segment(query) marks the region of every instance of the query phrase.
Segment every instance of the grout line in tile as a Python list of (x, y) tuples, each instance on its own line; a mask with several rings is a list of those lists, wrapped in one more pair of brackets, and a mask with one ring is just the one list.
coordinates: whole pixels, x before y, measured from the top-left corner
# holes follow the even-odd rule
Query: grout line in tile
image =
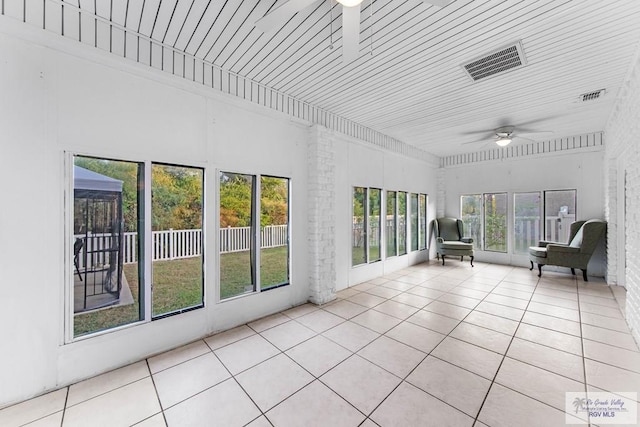
[[(618, 309), (620, 312), (621, 316), (619, 317), (610, 316), (606, 314), (600, 313), (595, 313), (591, 311), (586, 311), (581, 308), (577, 311), (583, 312), (589, 314), (597, 315), (603, 317), (610, 318), (608, 319), (620, 320), (624, 321), (627, 324), (626, 319), (622, 314), (622, 313), (618, 307)], [(591, 325), (594, 326), (598, 326), (596, 325)]]
[[(505, 358), (509, 358), (510, 359), (537, 369), (539, 369), (558, 376), (574, 381), (580, 383), (580, 381), (576, 380), (576, 379), (557, 372), (541, 367), (520, 359), (515, 358), (511, 356), (505, 356)], [(578, 357), (580, 357), (576, 355), (571, 353), (567, 353)], [(520, 392), (521, 394), (525, 395), (527, 395), (521, 392)], [(498, 383), (503, 386), (505, 385)], [(559, 349), (555, 349), (553, 350), (557, 350)], [(586, 382), (583, 383), (586, 384)]]
[[(148, 367), (147, 359), (143, 359), (147, 368), (148, 375), (131, 381), (118, 386), (114, 388), (101, 393), (95, 395), (89, 398), (76, 403), (68, 407), (74, 407), (95, 399), (104, 395), (115, 391), (143, 380), (148, 377), (152, 376)], [(116, 368), (112, 370), (89, 378), (67, 386), (70, 392), (70, 387), (81, 382), (100, 376), (131, 365), (142, 362), (142, 361), (132, 363), (124, 366), (120, 368)], [(65, 408), (67, 404), (67, 400), (65, 400)]]
[[(524, 341), (545, 347), (553, 350), (560, 351), (564, 353), (578, 357), (584, 357), (584, 355), (577, 355), (579, 354), (569, 352), (559, 348), (550, 346), (545, 344), (520, 337), (515, 337), (515, 333), (514, 332), (513, 338), (517, 338)], [(565, 334), (565, 335), (569, 335), (575, 338), (579, 337), (574, 335), (569, 334)], [(532, 366), (536, 366), (529, 363), (516, 359), (524, 363), (526, 363)], [(559, 333), (563, 333), (564, 332), (555, 331), (551, 330), (551, 331)], [(535, 325), (530, 325), (526, 323), (524, 324), (531, 326), (537, 326)]]
[[(476, 309), (474, 308), (475, 309), (470, 309), (471, 311), (461, 320), (455, 319), (453, 320), (458, 320), (458, 322), (455, 327), (450, 330), (448, 334), (442, 334), (445, 336), (439, 341), (438, 345), (434, 346), (432, 350), (430, 352), (426, 353), (424, 358), (412, 369), (409, 372), (402, 380), (384, 399), (372, 410), (371, 415), (383, 403), (403, 382), (407, 382), (407, 378), (413, 373), (418, 366), (423, 363), (426, 358), (430, 356), (433, 351), (434, 350), (447, 338), (450, 336), (451, 332), (457, 328), (464, 320), (469, 315)], [(410, 383), (408, 383), (422, 391), (432, 397), (440, 401), (448, 406), (465, 415), (471, 417), (469, 418), (474, 418), (467, 414), (463, 411), (438, 397), (433, 395), (422, 389)], [(447, 291), (443, 293), (443, 295), (449, 293), (449, 291)], [(497, 283), (492, 290), (496, 287), (497, 287), (499, 283)], [(477, 415), (474, 421), (474, 422), (474, 424), (477, 420)], [(484, 297), (481, 301), (480, 302), (484, 301)], [(441, 361), (442, 359), (437, 358)], [(486, 294), (489, 295), (489, 293)], [(449, 316), (444, 316), (447, 317)], [(390, 338), (392, 337), (387, 337)], [(432, 356), (435, 357), (437, 356)], [(456, 366), (458, 365), (453, 365)], [(496, 374), (497, 376), (497, 371)], [(485, 398), (486, 400), (486, 395)], [(484, 399), (483, 402), (484, 404)]]
[[(265, 414), (260, 407), (254, 400), (250, 395), (242, 386), (236, 378), (236, 377), (228, 368), (213, 350), (212, 351), (214, 355), (218, 360), (224, 368), (229, 373), (230, 377), (214, 385), (203, 390), (188, 398), (183, 400), (182, 402), (194, 397), (199, 394), (203, 393), (205, 391), (217, 386), (217, 385), (221, 384), (226, 381), (231, 380), (233, 380), (247, 396), (258, 410), (260, 414), (257, 418), (261, 417), (259, 416), (264, 416), (268, 419)], [(263, 362), (272, 358), (273, 357), (271, 357), (263, 361)], [(205, 340), (205, 344), (209, 345)], [(282, 354), (283, 352), (278, 349)], [(274, 357), (278, 355), (277, 353), (273, 358)], [(176, 405), (180, 403), (179, 401)], [(237, 373), (240, 374), (241, 372)], [(256, 366), (258, 365), (253, 365)], [(251, 368), (246, 368), (249, 369)], [(166, 424), (166, 419), (165, 422)]]
[(513, 333), (502, 358), (495, 373), (483, 400), (479, 408), (474, 420), (474, 424), (480, 422), (478, 418), (482, 411), (484, 405), (489, 395), (502, 366), (507, 356), (507, 354), (518, 330), (530, 303), (537, 288), (538, 284), (536, 285), (530, 299), (526, 306), (519, 322), (516, 328)]
[[(584, 380), (584, 384), (585, 396), (589, 397), (589, 392), (588, 387), (589, 381), (587, 377), (586, 364), (586, 359), (584, 349), (584, 340), (583, 331), (582, 314), (582, 310), (579, 308), (578, 313), (580, 324), (580, 332), (582, 355), (582, 363)], [(587, 412), (587, 420), (590, 426), (591, 424), (591, 416), (589, 412)], [(581, 308), (580, 303), (580, 292), (578, 292), (578, 307)], [(609, 288), (609, 290), (613, 295), (613, 293)]]
[[(534, 313), (547, 316), (552, 317), (556, 319), (570, 321), (578, 323), (574, 320), (572, 320), (561, 317), (555, 316), (551, 314), (545, 313), (541, 313), (537, 311), (531, 310), (530, 311), (527, 307), (525, 310), (525, 315), (527, 311), (528, 312)], [(572, 310), (575, 311), (579, 311), (577, 310)], [(561, 308), (563, 307), (559, 307), (557, 308)], [(535, 326), (537, 325), (532, 325)]]
[[(156, 386), (155, 381), (153, 374), (150, 374), (150, 376), (152, 383), (160, 409), (160, 412), (162, 415), (166, 426), (167, 424), (168, 426), (162, 403), (159, 396), (159, 393)], [(145, 362), (150, 373), (150, 368), (149, 364), (148, 359), (145, 359)], [(153, 416), (157, 414), (154, 414), (150, 416)]]
[[(214, 351), (205, 340), (207, 337), (202, 339), (205, 343), (209, 349), (218, 359), (229, 373), (231, 377), (227, 379), (233, 378), (243, 391), (250, 399), (258, 409), (261, 415), (255, 418), (257, 419), (261, 417), (261, 416), (265, 416), (265, 419), (271, 424), (271, 422), (266, 415), (262, 410), (253, 400), (249, 394), (242, 387), (237, 380), (236, 376), (256, 366), (261, 363), (262, 363), (279, 355), (279, 354), (283, 354), (303, 369), (304, 371), (309, 373), (314, 380), (313, 381), (317, 380), (324, 385), (333, 391), (330, 387), (323, 382), (317, 377), (308, 371), (302, 366), (297, 362), (290, 357), (286, 353), (289, 349), (283, 351), (278, 348), (278, 353), (273, 356), (266, 359), (257, 364), (250, 367), (240, 372), (235, 375), (233, 375), (217, 356)], [(511, 334), (511, 338), (498, 367), (485, 396), (479, 408), (475, 418), (473, 422), (479, 422), (478, 418), (480, 414), (488, 396), (491, 390), (504, 361), (506, 358), (511, 345), (519, 328), (522, 323), (528, 323), (523, 321), (524, 315), (529, 311), (528, 309), (531, 302), (537, 302), (532, 300), (534, 295), (536, 295), (536, 290), (540, 289), (538, 288), (539, 280), (527, 303), (527, 306), (523, 309), (523, 313), (513, 334)], [(363, 424), (367, 419), (373, 422), (369, 417), (369, 415), (373, 414), (378, 408), (381, 404), (385, 402), (392, 393), (409, 377), (420, 364), (424, 362), (424, 361), (443, 341), (451, 335), (452, 331), (456, 329), (467, 317), (469, 315), (477, 310), (477, 303), (475, 307), (471, 309), (463, 306), (458, 306), (466, 309), (471, 311), (461, 320), (455, 319), (459, 321), (454, 328), (446, 334), (443, 334), (444, 336), (432, 349), (430, 352), (426, 353), (424, 358), (403, 378), (401, 380), (400, 384), (393, 389), (371, 412), (372, 413), (368, 415), (364, 414), (366, 418), (363, 420)], [(585, 387), (585, 391), (587, 391), (587, 385), (586, 368), (585, 361), (586, 357), (584, 355), (584, 339), (586, 339), (582, 337), (582, 310), (574, 310), (579, 312), (580, 336), (581, 339), (583, 372), (585, 381), (582, 383)], [(390, 298), (380, 297), (384, 299), (380, 303), (375, 305), (372, 307), (365, 306), (354, 301), (349, 301), (359, 305), (366, 308), (364, 312), (372, 310), (379, 305), (392, 300), (399, 295), (405, 294), (412, 295), (406, 290), (404, 291), (400, 291), (400, 293)], [(329, 331), (342, 324), (350, 320), (344, 320), (337, 325), (330, 328), (325, 331), (319, 333), (315, 331), (313, 336), (299, 343), (297, 343), (294, 347), (312, 339), (318, 336), (321, 336), (334, 342), (334, 341), (327, 337), (323, 335), (325, 332)], [(429, 302), (425, 307), (429, 305), (432, 302), (436, 300), (440, 300), (444, 295), (453, 295), (462, 297), (467, 298), (471, 298), (464, 295), (459, 295), (455, 293), (450, 292), (457, 287), (462, 285), (463, 282), (450, 289), (445, 291), (443, 290), (439, 290), (439, 292), (443, 292), (441, 296), (434, 300)], [(504, 282), (505, 279), (501, 280), (492, 287), (490, 291), (486, 293), (485, 297), (479, 300), (478, 304), (486, 299), (487, 295), (500, 295), (498, 294), (493, 294), (493, 292), (500, 284)], [(150, 376), (152, 380), (154, 387), (155, 392), (156, 390), (156, 397), (159, 399), (157, 388), (155, 386), (155, 382), (152, 373), (151, 375), (148, 359), (146, 359), (147, 368)], [(62, 423), (64, 420), (65, 412), (67, 408), (67, 404), (70, 388), (71, 387), (67, 387), (67, 391), (64, 405), (62, 419)], [(273, 407), (277, 406), (309, 385), (307, 383), (305, 386), (285, 398), (280, 402), (276, 403)], [(385, 331), (387, 332), (380, 334), (380, 336), (384, 335), (388, 338), (400, 343), (406, 345), (411, 348), (415, 348), (412, 346), (385, 335), (389, 331)], [(224, 380), (206, 389), (201, 391), (190, 397), (184, 400), (189, 399), (207, 390), (220, 384), (227, 380)], [(434, 396), (432, 396), (439, 400), (451, 407), (462, 413), (465, 413), (457, 408), (441, 400)], [(523, 393), (516, 390), (512, 390), (522, 395), (535, 400), (539, 402), (540, 401), (529, 396)], [(263, 338), (261, 332), (265, 332), (263, 331), (259, 332), (252, 328), (247, 324), (246, 324), (250, 329)], [(186, 362), (202, 355), (198, 355), (173, 366), (177, 366), (178, 365)], [(513, 320), (502, 316), (491, 313), (487, 313), (497, 317), (506, 319)], [(452, 305), (458, 307), (457, 304), (446, 301), (441, 301), (440, 302)], [(410, 323), (407, 319), (399, 319), (402, 321), (397, 325), (393, 327), (395, 327), (405, 322)], [(346, 360), (358, 352), (352, 352), (348, 348), (347, 350), (352, 354), (344, 360)], [(352, 404), (337, 393), (335, 393), (339, 396), (351, 406), (353, 407)], [(343, 360), (337, 364), (328, 371), (327, 372), (335, 368), (344, 362)], [(576, 292), (578, 296), (578, 307), (580, 307), (579, 299), (580, 295), (580, 292)], [(485, 326), (475, 325), (484, 329), (492, 330), (493, 329), (483, 327)], [(515, 308), (504, 304), (496, 303), (494, 304), (502, 305), (507, 307)], [(431, 280), (437, 280), (437, 276), (428, 278)], [(556, 318), (558, 318), (557, 316), (554, 316), (544, 313), (544, 315)], [(425, 327), (420, 325), (416, 325), (416, 326), (431, 330), (431, 329)], [(544, 302), (538, 302), (539, 303), (553, 306), (552, 304), (548, 304)], [(517, 298), (512, 296), (505, 295), (505, 297), (513, 298)], [(297, 320), (293, 318), (288, 318), (287, 322), (291, 320)], [(376, 285), (376, 287), (384, 287), (382, 283), (382, 285)], [(233, 343), (230, 343), (220, 348), (223, 348)], [(163, 408), (162, 410), (163, 418), (165, 409)], [(573, 310), (573, 309), (568, 308), (560, 306), (562, 308)], [(357, 411), (361, 413), (363, 412), (354, 407)], [(371, 329), (363, 325), (358, 325), (369, 329)], [(541, 402), (547, 406), (553, 407), (543, 402)], [(372, 342), (380, 338), (380, 337), (375, 338)], [(560, 289), (550, 288), (549, 289), (559, 290)], [(164, 370), (156, 372), (156, 373), (164, 371), (166, 369), (162, 369)], [(364, 293), (369, 294), (365, 291), (359, 293)], [(439, 313), (438, 314), (448, 317), (450, 317)], [(549, 329), (543, 327), (537, 326), (544, 329)], [(458, 367), (465, 370), (471, 372), (464, 368)], [(424, 307), (422, 309), (418, 308), (418, 311), (424, 309)], [(535, 343), (539, 345), (543, 345), (545, 344)], [(534, 366), (528, 363), (522, 362), (529, 365)], [(119, 387), (118, 388), (124, 387), (126, 384)], [(383, 369), (388, 372), (385, 368), (379, 367)], [(528, 301), (521, 298), (519, 298), (524, 301)], [(602, 315), (606, 317), (610, 317), (611, 316)], [(472, 345), (477, 345), (472, 343), (468, 343)], [(327, 373), (325, 371), (321, 376)], [(234, 343), (240, 341), (238, 340), (233, 342)], [(370, 362), (377, 366), (378, 365), (372, 362)], [(559, 318), (560, 319), (566, 320), (568, 319)], [(264, 331), (271, 329), (270, 327)], [(397, 377), (397, 375), (393, 374), (392, 375)], [(271, 327), (279, 326), (281, 324)], [(341, 344), (335, 343), (339, 346)], [(492, 286), (491, 284), (486, 286)], [(321, 306), (319, 309), (323, 309)], [(510, 334), (504, 334), (508, 336)], [(461, 340), (459, 340), (465, 342), (467, 341)], [(484, 349), (484, 347), (478, 346), (480, 347)], [(437, 358), (441, 361), (442, 359)], [(113, 391), (112, 389), (108, 392)], [(373, 295), (372, 293), (368, 295)], [(541, 293), (537, 295), (542, 295)], [(601, 325), (597, 327), (602, 327)], [(607, 327), (603, 329), (608, 329)], [(591, 340), (597, 342), (599, 341)], [(609, 345), (611, 344), (603, 343)], [(423, 350), (415, 349), (421, 351)], [(444, 361), (450, 363), (452, 362)], [(623, 367), (619, 369), (624, 369)], [(560, 373), (556, 375), (561, 375)], [(431, 396), (433, 395), (427, 393)], [(251, 421), (252, 423), (255, 419)], [(380, 333), (375, 331), (373, 332)], [(458, 366), (453, 364), (451, 365)], [(178, 402), (177, 404), (182, 402)], [(270, 342), (269, 340), (266, 341)], [(162, 408), (161, 404), (160, 407)], [(166, 417), (165, 422), (166, 424)], [(491, 351), (491, 350), (485, 349)]]
[[(148, 363), (149, 358), (154, 357), (156, 356), (152, 356), (144, 360), (147, 362), (147, 367), (150, 373), (150, 377), (154, 377), (152, 376), (168, 370), (175, 367), (182, 365), (188, 362), (196, 359), (200, 357), (204, 356), (209, 353), (204, 353), (189, 358), (175, 364), (162, 369), (152, 373), (150, 369), (149, 362)], [(210, 352), (212, 352), (210, 347), (206, 344), (206, 343), (203, 338), (202, 340), (209, 349)], [(186, 344), (184, 345), (188, 345), (190, 344)], [(159, 353), (162, 354), (164, 353)]]
[[(478, 418), (481, 412), (482, 408), (495, 381), (504, 361), (507, 357), (506, 355), (521, 323), (522, 323), (522, 319), (513, 335), (512, 339), (508, 347), (496, 373), (483, 402), (480, 408), (476, 417), (476, 422), (482, 422)], [(504, 387), (530, 399), (534, 400), (551, 408), (558, 410), (558, 409), (548, 404), (517, 390), (511, 388), (502, 384), (497, 383)], [(584, 360), (585, 359), (584, 354), (584, 348), (582, 351), (583, 354), (582, 359), (584, 380), (583, 385), (585, 388), (585, 393), (587, 392), (587, 388), (586, 371)], [(547, 369), (537, 367), (526, 362), (520, 361), (522, 363), (532, 366), (536, 367), (536, 368), (545, 370)], [(568, 378), (563, 375), (552, 372), (552, 373)], [(543, 344), (535, 343), (541, 345)]]
[[(372, 414), (373, 414), (380, 404), (386, 400), (393, 391), (402, 383), (402, 379), (396, 387), (394, 387), (392, 391), (384, 397), (378, 405), (368, 414), (364, 413), (364, 412), (355, 406), (339, 393), (319, 378), (316, 378), (316, 380), (326, 387), (347, 403), (350, 406), (360, 413), (365, 416), (365, 420), (363, 422)], [(345, 361), (342, 361), (337, 365), (330, 369), (327, 373), (334, 369)], [(373, 364), (378, 367), (380, 367), (367, 359), (363, 359)], [(344, 360), (346, 360), (352, 357), (357, 354), (353, 353), (355, 354)]]
[[(610, 347), (614, 347), (619, 349), (633, 352), (638, 353), (640, 353), (640, 348), (636, 349), (631, 349), (617, 345), (605, 342), (590, 338), (582, 337), (582, 341), (586, 340), (589, 341), (609, 346)], [(627, 335), (632, 338), (633, 338), (633, 334), (625, 334)], [(583, 349), (583, 355), (584, 353), (584, 347)], [(621, 332), (619, 332), (623, 334), (625, 333)], [(582, 330), (582, 326), (581, 324), (581, 328)], [(635, 344), (635, 339), (634, 342)], [(636, 345), (637, 347), (637, 342)]]
[(62, 427), (64, 424), (64, 420), (66, 413), (67, 405), (69, 394), (70, 386), (67, 386), (66, 389), (65, 401), (63, 407), (62, 411), (62, 415), (60, 423), (60, 427)]

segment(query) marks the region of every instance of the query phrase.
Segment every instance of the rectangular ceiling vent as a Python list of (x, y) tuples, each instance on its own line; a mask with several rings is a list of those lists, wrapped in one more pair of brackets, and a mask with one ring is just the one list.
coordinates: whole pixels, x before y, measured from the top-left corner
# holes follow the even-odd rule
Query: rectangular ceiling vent
[(516, 69), (526, 65), (526, 61), (520, 40), (508, 46), (475, 59), (468, 63), (461, 65), (474, 82), (510, 70)]
[(601, 89), (599, 90), (583, 94), (582, 93), (579, 97), (579, 101), (581, 102), (585, 102), (595, 100), (600, 98), (605, 95), (606, 91), (605, 89)]

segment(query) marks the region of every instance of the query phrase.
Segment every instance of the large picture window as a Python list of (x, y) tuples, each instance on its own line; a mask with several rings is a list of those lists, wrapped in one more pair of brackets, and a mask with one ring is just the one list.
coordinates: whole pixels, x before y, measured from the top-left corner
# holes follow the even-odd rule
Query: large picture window
[(381, 239), (382, 235), (381, 224), (382, 200), (381, 201), (382, 190), (373, 188), (357, 187), (353, 187), (352, 241), (352, 266), (375, 262), (381, 260)]
[(485, 240), (484, 249), (488, 251), (503, 252), (507, 252), (507, 193), (484, 193), (484, 236)]
[(354, 187), (353, 192), (353, 198), (352, 233), (352, 265), (355, 266), (367, 263), (366, 245), (367, 237), (366, 230), (365, 213), (367, 210), (367, 205), (366, 188), (360, 187)]
[(549, 190), (544, 192), (545, 228), (545, 240), (559, 242), (568, 242), (570, 230), (570, 224), (576, 220), (576, 190)]
[(276, 177), (261, 176), (261, 197), (260, 236), (261, 240), (260, 261), (260, 284), (262, 290), (278, 287), (289, 283), (289, 234), (288, 230), (289, 224), (289, 179)]
[(541, 196), (540, 192), (526, 192), (522, 193), (514, 193), (514, 238), (513, 252), (516, 254), (527, 254), (529, 246), (537, 246), (540, 239), (541, 221)]
[(461, 196), (461, 216), (464, 226), (463, 234), (474, 239), (474, 248), (482, 250), (498, 252), (507, 252), (507, 193), (485, 193), (483, 194), (474, 194)]
[(419, 194), (418, 204), (419, 224), (419, 249), (422, 250), (427, 248), (427, 194)]
[[(200, 168), (142, 162), (133, 162), (82, 156), (73, 156), (73, 254), (72, 269), (74, 302), (72, 336), (77, 337), (136, 322), (174, 314), (203, 306), (203, 291), (204, 287), (202, 233), (204, 171)], [(146, 266), (152, 272), (150, 277), (145, 276)], [(144, 221), (148, 213), (151, 222)], [(148, 200), (145, 193), (151, 196)]]
[[(517, 192), (513, 194), (513, 232), (511, 252), (518, 255), (527, 255), (529, 247), (537, 245), (540, 240), (567, 242), (569, 237), (570, 229), (570, 224), (576, 220), (576, 190), (549, 190), (545, 191)], [(486, 193), (461, 196), (461, 217), (464, 223), (464, 235), (474, 238), (474, 247), (482, 250), (498, 252), (507, 252), (508, 235), (507, 198), (507, 193)]]
[(289, 283), (289, 179), (276, 177), (251, 175), (228, 172), (220, 172), (220, 299), (225, 299), (241, 295), (275, 288)]
[(381, 204), (382, 200), (381, 199), (382, 190), (371, 188), (367, 191), (369, 192), (368, 215), (368, 219), (367, 223), (369, 228), (368, 233), (368, 262), (373, 262), (381, 260)]
[(464, 237), (469, 237), (473, 238), (473, 242), (474, 248), (479, 250), (483, 249), (482, 242), (482, 195), (478, 194), (473, 194), (471, 195), (465, 195), (461, 196), (461, 216), (464, 226)]
[(76, 156), (73, 160), (73, 336), (76, 337), (142, 320), (145, 311), (141, 304), (141, 287), (143, 272), (139, 257), (143, 246), (142, 231), (143, 218), (141, 214), (142, 208), (144, 181), (144, 164), (132, 162)]
[(397, 224), (398, 220), (397, 209), (397, 200), (395, 191), (387, 191), (386, 200), (386, 218), (385, 222), (386, 252), (386, 257), (392, 257), (397, 255)]
[(398, 254), (403, 255), (407, 254), (407, 192), (398, 192), (398, 201), (397, 199), (398, 207)]
[(251, 175), (223, 172), (220, 175), (220, 292), (220, 298), (223, 299), (256, 291), (255, 250), (255, 222), (254, 199), (256, 177)]
[(152, 225), (153, 247), (152, 278), (152, 316), (157, 317), (203, 305), (203, 263), (204, 255), (202, 247), (203, 189), (203, 169), (196, 168), (153, 163), (152, 168)]
[(418, 226), (419, 222), (418, 199), (418, 194), (414, 193), (410, 193), (410, 208), (411, 226), (411, 251), (415, 251), (418, 250), (419, 242), (419, 233)]

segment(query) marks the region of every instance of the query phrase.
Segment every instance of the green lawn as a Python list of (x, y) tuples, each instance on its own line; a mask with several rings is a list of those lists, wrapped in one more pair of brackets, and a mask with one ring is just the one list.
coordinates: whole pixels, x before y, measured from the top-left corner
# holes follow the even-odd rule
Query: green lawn
[[(202, 261), (200, 257), (168, 261), (158, 261), (153, 263), (154, 286), (152, 296), (152, 311), (155, 316), (198, 305), (202, 303)], [(74, 336), (77, 336), (134, 322), (140, 320), (137, 264), (126, 264), (123, 270), (134, 300), (134, 304), (81, 313), (74, 316)], [(221, 254), (221, 263), (220, 282), (222, 299), (252, 291), (249, 252), (237, 252), (239, 253)], [(261, 249), (261, 272), (262, 289), (288, 282), (288, 256), (287, 247)]]
[(139, 320), (138, 285), (137, 264), (129, 264), (124, 266), (123, 270), (134, 300), (134, 304), (107, 308), (103, 309), (76, 314), (74, 317), (74, 336), (78, 336), (97, 331), (127, 324)]
[[(352, 266), (362, 265), (366, 263), (365, 256), (365, 247), (352, 247)], [(374, 262), (380, 259), (380, 246), (371, 246), (369, 249), (369, 258), (370, 262)]]
[(168, 261), (157, 261), (153, 263), (153, 276), (154, 284), (152, 292), (152, 310), (153, 316), (156, 316), (191, 307), (201, 305), (203, 300), (202, 275), (202, 257), (195, 257), (178, 260)]
[[(252, 277), (250, 257), (250, 251), (230, 253), (220, 255), (220, 277), (221, 299), (223, 299), (253, 291)], [(261, 288), (264, 289), (282, 284), (288, 282), (288, 253), (286, 245), (285, 247), (270, 248), (261, 250), (261, 265), (260, 270), (261, 284)]]

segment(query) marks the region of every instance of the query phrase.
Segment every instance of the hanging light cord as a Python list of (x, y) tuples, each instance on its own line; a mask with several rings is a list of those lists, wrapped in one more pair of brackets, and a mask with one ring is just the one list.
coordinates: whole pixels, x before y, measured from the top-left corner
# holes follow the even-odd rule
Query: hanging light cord
[(370, 55), (373, 56), (373, 0), (370, 0)]
[(333, 0), (329, 0), (328, 5), (329, 3), (330, 13), (330, 42), (329, 49), (332, 50), (334, 46), (333, 45)]

